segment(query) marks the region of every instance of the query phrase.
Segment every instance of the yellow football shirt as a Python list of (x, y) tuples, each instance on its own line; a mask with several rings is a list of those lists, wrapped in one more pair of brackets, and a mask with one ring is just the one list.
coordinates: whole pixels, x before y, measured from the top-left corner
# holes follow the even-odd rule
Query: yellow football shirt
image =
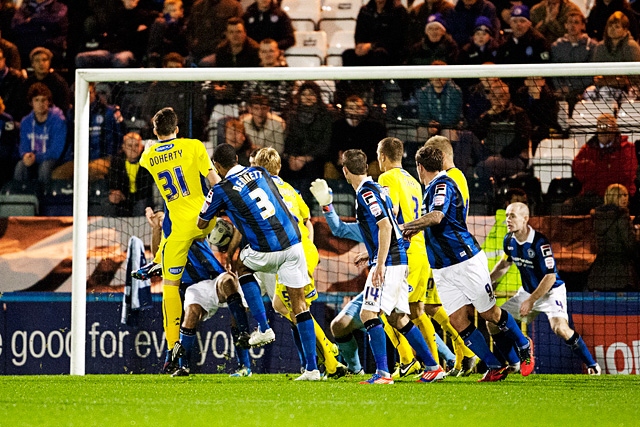
[[(385, 172), (379, 176), (378, 181), (380, 185), (386, 188), (394, 206), (398, 206), (398, 223), (406, 223), (415, 220), (421, 216), (421, 210), (423, 194), (421, 184), (405, 170), (401, 168), (394, 168)], [(419, 233), (411, 238), (411, 243), (407, 253), (410, 254), (419, 252), (426, 253), (425, 239), (423, 233)]]
[(446, 175), (453, 179), (461, 193), (464, 202), (468, 209), (469, 203), (469, 191), (468, 184), (466, 178), (460, 169), (454, 167), (446, 170)]
[(169, 218), (164, 220), (169, 227), (165, 227), (163, 231), (168, 239), (177, 240), (190, 240), (202, 236), (203, 231), (197, 228), (198, 217), (205, 200), (203, 180), (214, 167), (204, 145), (200, 140), (181, 138), (159, 142), (144, 150), (139, 164), (150, 172), (166, 204)]
[(296, 217), (301, 234), (302, 239), (309, 239), (309, 231), (304, 223), (310, 216), (310, 210), (309, 208), (300, 195), (291, 185), (283, 180), (278, 176), (272, 176), (273, 179), (286, 205), (291, 213)]

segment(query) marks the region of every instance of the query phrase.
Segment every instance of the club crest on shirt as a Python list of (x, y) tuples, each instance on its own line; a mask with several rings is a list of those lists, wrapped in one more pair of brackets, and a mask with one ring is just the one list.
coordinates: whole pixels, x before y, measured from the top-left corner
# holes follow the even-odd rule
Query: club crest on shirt
[(534, 258), (535, 256), (535, 251), (533, 249), (529, 248), (528, 250), (527, 248), (527, 254), (529, 258)]

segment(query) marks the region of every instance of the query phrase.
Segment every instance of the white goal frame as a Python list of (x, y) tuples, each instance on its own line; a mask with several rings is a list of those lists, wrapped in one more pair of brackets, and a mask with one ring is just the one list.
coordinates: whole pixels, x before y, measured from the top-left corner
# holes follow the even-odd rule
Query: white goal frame
[(72, 272), (71, 347), (70, 375), (85, 375), (86, 329), (86, 304), (88, 209), (89, 109), (89, 82), (159, 81), (208, 81), (287, 80), (376, 80), (445, 78), (514, 77), (541, 76), (545, 77), (611, 75), (640, 75), (640, 63), (627, 62), (620, 63), (533, 64), (521, 65), (477, 65), (370, 67), (266, 68), (201, 68), (163, 69), (77, 69), (75, 75), (75, 149), (73, 215), (73, 261), (82, 260), (82, 262), (73, 262)]

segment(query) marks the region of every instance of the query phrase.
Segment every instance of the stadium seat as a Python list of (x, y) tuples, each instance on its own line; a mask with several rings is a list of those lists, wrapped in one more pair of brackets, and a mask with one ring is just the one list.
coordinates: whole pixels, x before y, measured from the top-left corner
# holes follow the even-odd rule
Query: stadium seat
[(327, 42), (326, 33), (322, 31), (295, 31), (295, 36), (296, 44), (285, 51), (285, 57), (289, 66), (301, 66), (305, 67), (316, 66), (320, 66), (324, 64), (327, 53)]
[(98, 180), (89, 183), (88, 212), (88, 216), (104, 216), (108, 214), (107, 210), (109, 206), (109, 199), (108, 201), (109, 191), (107, 180)]
[(558, 215), (562, 214), (562, 205), (566, 200), (579, 194), (581, 189), (581, 183), (574, 177), (570, 177), (566, 178), (556, 178), (551, 181), (544, 199), (546, 210), (548, 215)]
[(470, 196), (469, 197), (469, 208), (468, 215), (475, 216), (490, 216), (495, 214), (495, 188), (493, 183), (491, 180), (478, 178), (471, 178), (468, 182)]
[(621, 103), (620, 108), (618, 112), (617, 121), (619, 129), (623, 134), (628, 135), (630, 140), (633, 141), (640, 139), (640, 102), (625, 102), (627, 101)]
[(572, 163), (579, 150), (578, 144), (574, 137), (567, 139), (545, 139), (541, 141), (531, 162), (534, 175), (540, 179), (542, 192), (546, 194), (550, 181), (557, 177), (564, 177), (568, 178), (572, 176)]
[(355, 47), (354, 31), (336, 31), (330, 38), (326, 59), (326, 65), (331, 66), (342, 66), (342, 54), (345, 50), (350, 49)]
[(570, 120), (571, 132), (578, 142), (578, 146), (582, 146), (590, 138), (594, 135), (597, 127), (597, 118), (602, 114), (610, 114), (614, 115), (614, 110), (618, 105), (613, 101), (595, 101), (583, 100), (576, 104)]
[(43, 195), (41, 201), (41, 213), (45, 216), (73, 216), (73, 181), (67, 180), (52, 180), (45, 186)]
[(320, 20), (318, 24), (318, 29), (326, 32), (330, 40), (334, 32), (341, 31), (355, 31), (357, 17), (363, 3), (359, 0), (324, 0), (322, 8)]
[(5, 184), (0, 192), (0, 217), (23, 216), (36, 216), (39, 212), (39, 204), (40, 186), (37, 181), (16, 181), (12, 180)]
[(287, 14), (289, 16), (296, 31), (314, 31), (320, 19), (321, 9), (321, 0), (282, 0), (281, 7)]

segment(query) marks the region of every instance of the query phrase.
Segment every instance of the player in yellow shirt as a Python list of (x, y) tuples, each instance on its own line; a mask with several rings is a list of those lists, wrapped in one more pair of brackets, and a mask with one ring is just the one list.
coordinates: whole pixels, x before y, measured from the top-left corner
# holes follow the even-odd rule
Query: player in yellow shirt
[[(475, 354), (466, 346), (456, 330), (451, 326), (448, 316), (442, 306), (437, 290), (437, 284), (428, 286), (427, 297), (425, 303), (425, 310), (433, 319), (437, 321), (445, 332), (451, 336), (456, 357), (454, 369), (448, 373), (449, 375), (466, 376), (470, 374), (477, 360)], [(453, 179), (461, 193), (463, 199), (467, 207), (468, 213), (469, 199), (469, 191), (467, 181), (462, 171), (455, 166), (453, 158), (453, 149), (450, 142), (446, 137), (437, 135), (430, 138), (424, 145), (439, 149), (443, 154), (443, 167), (449, 177)], [(430, 283), (434, 283), (431, 274)]]
[[(379, 141), (377, 149), (377, 159), (382, 173), (378, 179), (379, 184), (388, 192), (393, 204), (393, 209), (399, 224), (412, 221), (420, 217), (423, 196), (421, 184), (402, 168), (403, 142), (397, 138), (388, 137)], [(411, 320), (420, 330), (433, 356), (438, 354), (434, 327), (430, 320), (425, 313), (424, 304), (426, 297), (428, 280), (431, 272), (426, 251), (424, 233), (418, 233), (413, 237), (407, 250), (408, 262), (409, 304)], [(419, 366), (415, 361), (411, 347), (400, 340), (396, 347), (400, 357), (400, 364), (394, 374), (395, 378), (410, 374), (412, 364)], [(402, 335), (393, 332), (390, 325), (385, 322), (385, 329), (395, 346), (394, 338)]]
[[(263, 167), (268, 171), (277, 187), (286, 205), (297, 220), (301, 235), (301, 240), (305, 255), (309, 276), (311, 281), (304, 289), (307, 305), (318, 298), (313, 276), (316, 267), (319, 261), (319, 253), (313, 242), (313, 226), (310, 220), (310, 212), (309, 208), (300, 195), (293, 187), (278, 176), (281, 168), (281, 159), (277, 151), (272, 148), (263, 148), (252, 154), (252, 165)], [(327, 339), (326, 335), (315, 319), (313, 319), (316, 336), (316, 344), (319, 358), (324, 360), (327, 375), (331, 378), (337, 378), (346, 375), (346, 366), (337, 361), (337, 346)], [(276, 281), (275, 292), (275, 298), (273, 298), (273, 306), (276, 311), (285, 317), (291, 322), (294, 338), (298, 343), (300, 338), (296, 339), (297, 329), (294, 324), (290, 299), (285, 286)]]
[[(211, 186), (221, 180), (214, 168), (203, 143), (195, 139), (177, 138), (178, 130), (178, 117), (172, 108), (166, 107), (157, 112), (152, 119), (153, 131), (159, 141), (144, 150), (139, 164), (150, 172), (165, 202), (166, 215), (163, 224), (163, 238), (159, 251), (161, 255), (163, 280), (163, 323), (168, 347), (170, 351), (164, 370), (168, 371), (175, 367), (184, 350), (179, 342), (179, 331), (182, 312), (182, 304), (179, 292), (179, 286), (186, 262), (188, 250), (195, 239), (205, 237), (210, 230), (202, 230), (197, 227), (198, 217), (206, 196), (203, 177), (207, 179)], [(211, 221), (212, 227), (216, 221)]]

